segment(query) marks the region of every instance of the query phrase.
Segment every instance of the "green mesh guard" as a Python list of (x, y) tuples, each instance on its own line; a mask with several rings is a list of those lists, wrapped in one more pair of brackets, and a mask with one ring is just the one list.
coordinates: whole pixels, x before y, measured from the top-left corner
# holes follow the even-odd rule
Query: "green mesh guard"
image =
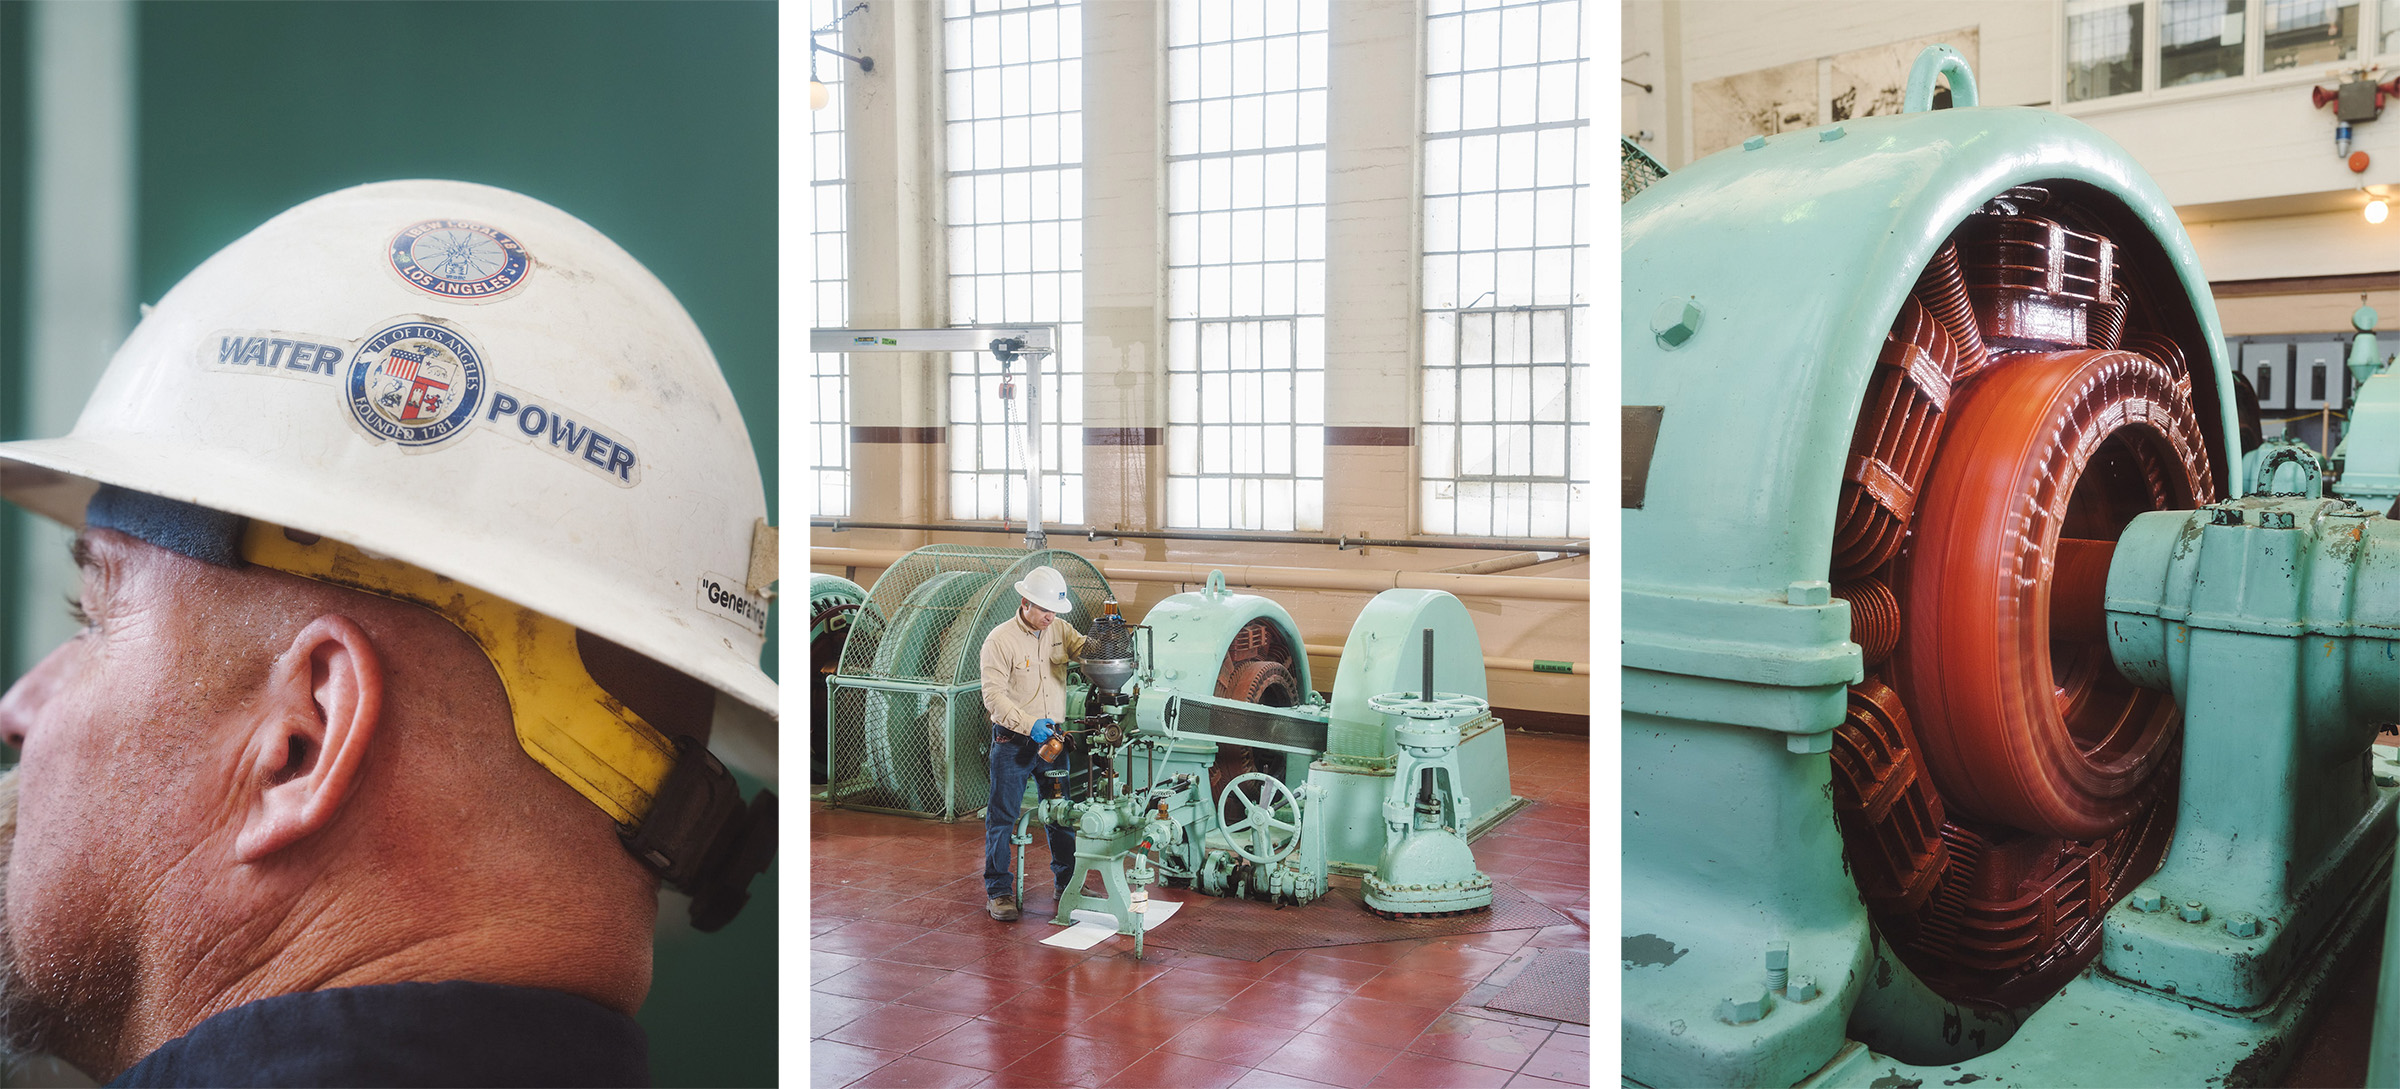
[(1074, 608), (1059, 619), (1085, 631), (1110, 591), (1104, 578), (1090, 563), (1074, 553), (936, 544), (911, 552), (881, 574), (856, 612), (834, 676), (829, 679), (832, 748), (826, 797), (835, 804), (953, 821), (981, 809), (987, 803), (989, 726), (980, 692), (980, 650), (986, 634), (1013, 615), (1019, 600), (1014, 588), (1033, 568), (1047, 563), (1063, 575)]
[(1629, 138), (1621, 138), (1621, 169), (1622, 187), (1621, 202), (1630, 201), (1637, 194), (1669, 173), (1660, 163)]

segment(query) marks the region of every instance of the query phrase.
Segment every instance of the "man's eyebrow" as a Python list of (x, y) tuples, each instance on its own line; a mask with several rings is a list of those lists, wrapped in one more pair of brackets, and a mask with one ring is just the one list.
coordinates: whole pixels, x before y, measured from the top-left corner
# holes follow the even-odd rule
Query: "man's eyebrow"
[(93, 556), (85, 535), (79, 531), (69, 544), (70, 557), (79, 569), (88, 569), (97, 565)]

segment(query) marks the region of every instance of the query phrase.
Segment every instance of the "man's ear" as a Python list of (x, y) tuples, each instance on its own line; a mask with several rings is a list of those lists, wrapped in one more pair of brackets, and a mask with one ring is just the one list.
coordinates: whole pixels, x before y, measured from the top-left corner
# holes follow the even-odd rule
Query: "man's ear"
[(329, 827), (357, 788), (382, 716), (383, 674), (373, 643), (362, 628), (346, 617), (328, 614), (308, 623), (272, 667), (259, 704), (259, 716), (245, 751), (243, 823), (235, 844), (236, 861), (253, 864)]

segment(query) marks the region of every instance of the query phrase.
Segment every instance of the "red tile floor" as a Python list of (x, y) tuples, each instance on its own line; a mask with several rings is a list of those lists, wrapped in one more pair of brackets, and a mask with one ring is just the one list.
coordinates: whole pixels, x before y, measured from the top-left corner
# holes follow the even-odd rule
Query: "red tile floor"
[[(985, 916), (981, 880), (982, 824), (972, 819), (954, 825), (813, 806), (811, 818), (811, 1084), (827, 1087), (975, 1086), (1142, 1087), (1312, 1086), (1501, 1087), (1591, 1084), (1589, 1027), (1483, 1008), (1542, 948), (1590, 948), (1588, 743), (1580, 736), (1511, 732), (1508, 738), (1513, 790), (1532, 802), (1474, 843), (1479, 867), (1571, 919), (1570, 925), (1278, 952), (1256, 963), (1175, 950), (1173, 921), (1148, 936), (1144, 960), (1119, 936), (1082, 953), (1038, 944), (1059, 929), (1046, 921), (1054, 905), (1048, 892), (1029, 893), (1024, 920), (1004, 925)], [(1207, 910), (1209, 897), (1166, 889), (1160, 895), (1189, 901), (1186, 912)], [(1038, 840), (1028, 864), (1044, 866)]]

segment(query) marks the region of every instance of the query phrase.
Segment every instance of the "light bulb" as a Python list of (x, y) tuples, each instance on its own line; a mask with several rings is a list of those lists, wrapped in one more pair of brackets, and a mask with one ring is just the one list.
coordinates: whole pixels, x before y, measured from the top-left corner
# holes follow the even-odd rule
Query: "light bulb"
[(2390, 214), (2386, 200), (2378, 199), (2372, 201), (2367, 204), (2364, 211), (2365, 217), (2370, 224), (2382, 224)]
[(811, 111), (823, 109), (828, 103), (830, 98), (829, 87), (813, 78), (810, 82), (809, 98)]

